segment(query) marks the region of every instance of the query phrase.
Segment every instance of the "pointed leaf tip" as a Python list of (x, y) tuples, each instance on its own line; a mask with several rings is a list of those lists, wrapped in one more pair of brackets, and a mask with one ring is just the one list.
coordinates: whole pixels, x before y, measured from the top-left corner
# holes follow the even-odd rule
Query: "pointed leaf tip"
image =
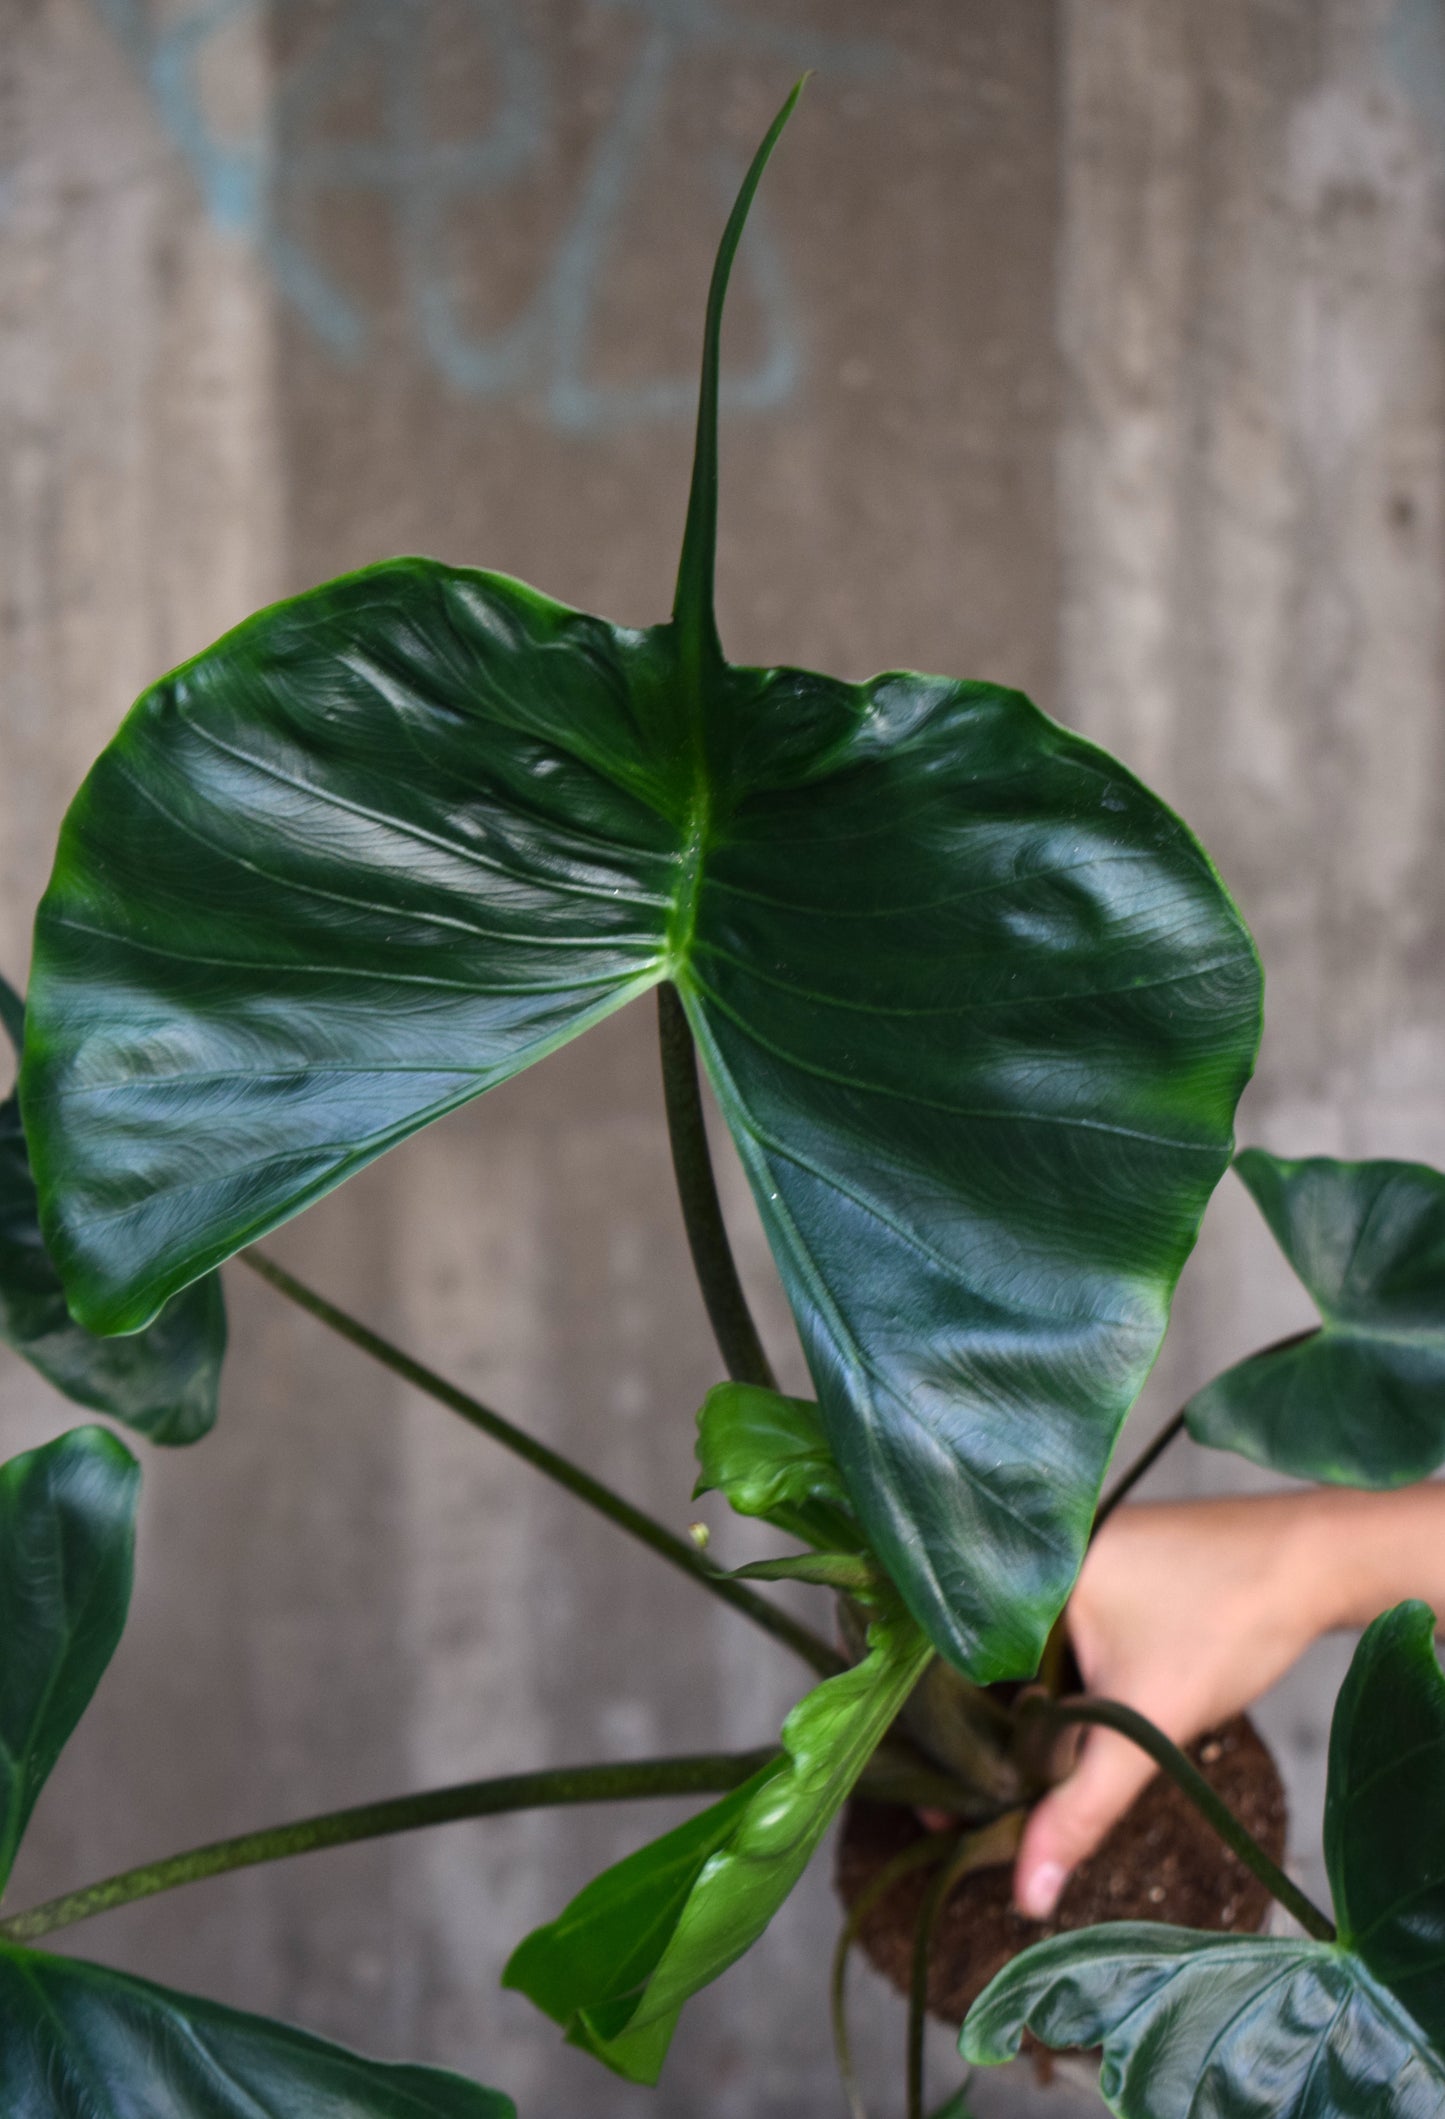
[(692, 478), (673, 611), (686, 665), (722, 662), (714, 612), (714, 586), (717, 504), (717, 447), (720, 333), (731, 269), (762, 174), (810, 76), (805, 72), (792, 88), (751, 160), (723, 232), (714, 263), (707, 302)]

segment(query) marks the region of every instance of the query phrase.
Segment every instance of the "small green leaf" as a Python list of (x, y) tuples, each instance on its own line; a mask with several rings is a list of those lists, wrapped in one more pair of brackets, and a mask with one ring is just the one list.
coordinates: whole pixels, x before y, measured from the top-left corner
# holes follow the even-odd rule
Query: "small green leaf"
[[(526, 1937), (513, 1953), (503, 1973), (501, 1985), (523, 1993), (578, 2043), (593, 2050), (611, 2026), (622, 2029), (635, 2009), (707, 1863), (727, 1845), (750, 1802), (769, 1785), (778, 1769), (771, 1765), (695, 1817), (606, 1870), (584, 1888), (557, 1919)], [(628, 2045), (626, 2068), (603, 2050), (599, 2055), (638, 2081), (656, 2081), (675, 2027), (676, 2016), (656, 2022), (648, 2039), (635, 2031)]]
[(730, 1578), (736, 1580), (797, 1581), (865, 1598), (888, 1585), (887, 1578), (869, 1556), (856, 1552), (820, 1552), (801, 1555), (786, 1555), (752, 1562), (730, 1571)]
[(1319, 1307), (1322, 1327), (1299, 1341), (1241, 1362), (1208, 1385), (1185, 1409), (1189, 1432), (1198, 1443), (1235, 1451), (1261, 1465), (1298, 1477), (1373, 1489), (1420, 1481), (1445, 1462), (1445, 1176), (1423, 1165), (1384, 1161), (1349, 1163), (1321, 1157), (1289, 1162), (1254, 1148), (1238, 1155), (1235, 1164), (1289, 1262)]
[(693, 1497), (719, 1490), (738, 1514), (760, 1519), (818, 1549), (856, 1549), (863, 1540), (816, 1404), (756, 1386), (728, 1382), (712, 1389), (699, 1412), (696, 1450), (700, 1471)]
[(1380, 1616), (1363, 1635), (1341, 1690), (1332, 1723), (1325, 1819), (1325, 1850), (1340, 1937), (1402, 2002), (1436, 2044), (1445, 2049), (1445, 1683), (1435, 1647), (1435, 1617), (1424, 1603), (1407, 1602)]
[(1047, 2047), (1105, 2049), (1099, 2086), (1111, 2110), (1127, 2119), (1438, 2119), (1445, 2108), (1445, 2062), (1406, 2013), (1353, 1955), (1316, 1942), (1211, 1934), (1145, 1923), (1118, 1923), (1056, 1936), (1015, 1958), (974, 2003), (964, 2026), (960, 2050), (974, 2064), (993, 2065), (1014, 2057), (1026, 2028)]
[(826, 1830), (930, 1658), (930, 1650), (913, 1623), (897, 1610), (873, 1626), (866, 1660), (818, 1686), (793, 1709), (782, 1729), (783, 1756), (699, 1817), (595, 1878), (556, 1921), (526, 1937), (507, 1966), (503, 1983), (529, 1994), (570, 2036), (629, 2080), (655, 2082), (683, 2004), (752, 1946), (790, 1893)]
[(1433, 1616), (1424, 1604), (1406, 1603), (1379, 1617), (1362, 1637), (1336, 1705), (1331, 1735), (1325, 1817), (1326, 1854), (1339, 1932), (1336, 1944), (1207, 1934), (1127, 1922), (1059, 1936), (1016, 1957), (980, 1996), (964, 2025), (960, 2049), (973, 2063), (990, 2064), (1012, 2057), (1026, 2028), (1047, 2046), (1105, 2047), (1101, 2086), (1112, 2110), (1129, 2119), (1438, 2119), (1445, 2106), (1445, 1681), (1435, 1650)]
[(105, 1430), (84, 1427), (0, 1466), (0, 1892), (6, 1880), (36, 1799), (115, 1650), (124, 1627), (131, 1589), (139, 1469), (125, 1447)]
[(444, 2070), (373, 2061), (285, 2025), (188, 1996), (88, 1963), (0, 1945), (0, 2109), (7, 2119), (517, 2119), (511, 2099)]
[(37, 927), (22, 1103), (49, 1243), (77, 1315), (97, 1330), (138, 1329), (174, 1293), (428, 1123), (543, 1057), (665, 979), (674, 982), (745, 1167), (804, 1342), (826, 1429), (868, 1543), (942, 1653), (975, 1680), (1031, 1675), (1078, 1570), (1119, 1428), (1157, 1354), (1177, 1278), (1231, 1149), (1233, 1113), (1258, 1044), (1261, 977), (1250, 936), (1200, 845), (1124, 767), (1006, 688), (902, 671), (856, 685), (802, 670), (728, 665), (712, 622), (717, 344), (728, 265), (778, 124), (755, 156), (721, 246), (709, 297), (693, 486), (673, 620), (636, 631), (567, 608), (507, 577), (411, 558), (373, 567), (258, 614), (142, 696), (71, 806)]
[[(201, 1437), (213, 1424), (227, 1331), (219, 1278), (212, 1274), (184, 1289), (141, 1333), (110, 1339), (89, 1332), (71, 1319), (60, 1277), (45, 1248), (40, 1229), (38, 1204), (16, 1094), (0, 1105), (0, 1338), (75, 1402), (124, 1421), (158, 1443), (185, 1443)], [(5, 981), (0, 978), (0, 1018), (19, 1058), (23, 1042), (23, 1004)]]

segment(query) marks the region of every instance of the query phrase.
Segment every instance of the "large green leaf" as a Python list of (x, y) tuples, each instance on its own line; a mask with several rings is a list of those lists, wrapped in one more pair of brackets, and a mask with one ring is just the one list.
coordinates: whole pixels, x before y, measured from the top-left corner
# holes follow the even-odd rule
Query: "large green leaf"
[(729, 265), (779, 118), (754, 163), (725, 234), (709, 300), (694, 482), (672, 622), (637, 632), (570, 610), (507, 578), (411, 558), (372, 568), (261, 613), (143, 696), (75, 800), (38, 922), (23, 1096), (49, 1241), (78, 1315), (98, 1330), (138, 1327), (175, 1291), (440, 1114), (506, 1078), (664, 979), (675, 980), (752, 1185), (805, 1342), (827, 1430), (870, 1542), (938, 1647), (977, 1678), (1030, 1672), (1075, 1575), (1118, 1428), (1156, 1354), (1176, 1278), (1229, 1152), (1232, 1115), (1258, 1040), (1259, 970), (1250, 939), (1203, 851), (1176, 817), (1118, 764), (1008, 689), (899, 672), (856, 686), (804, 671), (728, 666), (713, 624), (717, 341)]
[(126, 1448), (105, 1430), (86, 1427), (0, 1465), (0, 1892), (36, 1799), (112, 1656), (124, 1626), (131, 1589), (139, 1470)]
[(817, 1405), (758, 1386), (728, 1383), (713, 1388), (699, 1412), (696, 1451), (700, 1470), (693, 1497), (720, 1490), (738, 1514), (760, 1519), (821, 1550), (855, 1550), (861, 1542), (860, 1532)]
[(1406, 1603), (1376, 1619), (1359, 1645), (1336, 1706), (1331, 1735), (1325, 1821), (1326, 1853), (1339, 1932), (1337, 1943), (1211, 1935), (1125, 1922), (1056, 1937), (1017, 1957), (980, 1996), (964, 2025), (964, 2057), (986, 2065), (1010, 2058), (1027, 2027), (1046, 2046), (1104, 2046), (1103, 2092), (1123, 2119), (1370, 2119), (1437, 2119), (1445, 2109), (1445, 1685), (1434, 1645), (1434, 1617), (1424, 1604)]
[[(161, 1444), (187, 1443), (207, 1432), (214, 1422), (221, 1366), (226, 1344), (226, 1319), (219, 1278), (210, 1274), (182, 1290), (142, 1332), (119, 1338), (103, 1338), (76, 1324), (69, 1314), (62, 1282), (46, 1250), (40, 1230), (38, 1203), (20, 1116), (17, 1094), (0, 1104), (0, 1339), (24, 1356), (42, 1375), (76, 1402), (119, 1418)], [(23, 1004), (4, 980), (0, 978), (0, 1017), (19, 1057), (23, 1040)]]
[(0, 1944), (0, 2109), (7, 2119), (516, 2119), (511, 2099), (443, 2070), (373, 2061), (289, 2027), (175, 1992), (107, 1969)]
[(1339, 1697), (1332, 1725), (1325, 1818), (1325, 1850), (1340, 1937), (1401, 2001), (1440, 2048), (1445, 2049), (1445, 1684), (1435, 1648), (1435, 1617), (1425, 1604), (1409, 1601), (1378, 1618), (1362, 1637)]
[(1101, 2088), (1110, 2108), (1124, 2119), (1439, 2119), (1445, 2108), (1445, 2062), (1406, 2013), (1352, 1955), (1313, 1941), (1214, 1935), (1147, 1923), (1117, 1923), (1058, 1936), (1023, 1953), (999, 1974), (974, 2005), (963, 2030), (962, 2051), (975, 2064), (996, 2064), (1014, 2056), (1026, 2027), (1045, 2046), (1104, 2048)]
[(655, 2082), (684, 2002), (751, 1948), (782, 1904), (927, 1663), (930, 1651), (912, 1622), (898, 1611), (874, 1621), (866, 1660), (816, 1687), (793, 1709), (783, 1727), (781, 1758), (699, 1816), (595, 1878), (555, 1921), (527, 1936), (508, 1963), (502, 1983), (524, 1992), (580, 2044), (630, 2080)]
[(1258, 1463), (1298, 1477), (1376, 1488), (1417, 1482), (1445, 1462), (1445, 1176), (1423, 1165), (1384, 1161), (1349, 1163), (1322, 1157), (1290, 1162), (1254, 1148), (1238, 1155), (1235, 1167), (1260, 1207), (1285, 1256), (1319, 1307), (1322, 1326), (1299, 1341), (1240, 1363), (1207, 1386), (1186, 1408), (1189, 1432), (1201, 1444), (1237, 1451)]

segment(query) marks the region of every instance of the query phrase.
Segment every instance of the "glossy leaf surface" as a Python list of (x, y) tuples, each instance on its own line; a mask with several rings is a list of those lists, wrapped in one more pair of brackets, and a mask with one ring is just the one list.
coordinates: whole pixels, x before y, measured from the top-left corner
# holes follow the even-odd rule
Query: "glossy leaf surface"
[(861, 1544), (861, 1535), (817, 1405), (757, 1386), (729, 1383), (713, 1388), (699, 1412), (696, 1451), (700, 1470), (693, 1497), (719, 1490), (738, 1514), (763, 1520), (821, 1550), (844, 1550)]
[(251, 2016), (89, 1964), (0, 1945), (0, 2108), (8, 2119), (516, 2119), (511, 2100), (442, 2070), (372, 2061), (279, 2023)]
[(609, 2051), (609, 2037), (625, 2030), (708, 1862), (727, 1846), (747, 1805), (770, 1783), (777, 1768), (767, 1768), (715, 1804), (603, 1872), (583, 1889), (556, 1920), (533, 1932), (513, 1952), (503, 1976), (502, 1986), (520, 1991), (567, 2032), (570, 2038), (636, 2081), (656, 2081), (676, 2025), (676, 2013), (655, 2020), (646, 2031), (633, 2027), (621, 2054)]
[(655, 2082), (683, 2004), (752, 1946), (792, 1890), (826, 1830), (926, 1664), (930, 1652), (912, 1622), (899, 1613), (874, 1623), (867, 1659), (806, 1694), (783, 1726), (784, 1756), (700, 1816), (596, 1878), (553, 1923), (531, 1934), (514, 1953), (503, 1978), (567, 2028), (569, 2037), (631, 2080)]
[(1338, 1927), (1338, 1943), (1214, 1935), (1126, 1922), (1060, 1936), (1022, 1953), (991, 1983), (970, 2012), (960, 2044), (966, 2057), (987, 2064), (1011, 2058), (1026, 2027), (1046, 2046), (1105, 2046), (1102, 2086), (1113, 2110), (1132, 2119), (1432, 2119), (1445, 2109), (1445, 1686), (1435, 1646), (1433, 1614), (1421, 1603), (1406, 1603), (1382, 1615), (1363, 1635), (1336, 1705), (1331, 1734), (1324, 1843)]
[(1341, 1691), (1332, 1724), (1325, 1818), (1325, 1850), (1339, 1934), (1405, 2005), (1435, 2043), (1445, 2050), (1445, 1685), (1436, 1651), (1434, 1614), (1423, 1603), (1411, 1601), (1383, 1615), (1364, 1633)]
[[(214, 1422), (227, 1325), (219, 1279), (209, 1275), (180, 1292), (144, 1331), (122, 1338), (104, 1338), (90, 1332), (71, 1319), (60, 1277), (45, 1248), (40, 1229), (38, 1204), (16, 1094), (0, 1105), (0, 1338), (75, 1402), (124, 1421), (158, 1443), (185, 1443), (204, 1435)], [(14, 991), (0, 979), (0, 1017), (19, 1057), (23, 1036), (23, 1006)]]
[(4, 1885), (35, 1801), (114, 1652), (123, 1629), (130, 1597), (139, 1470), (126, 1448), (105, 1430), (86, 1427), (0, 1465), (0, 1891)]
[(998, 1975), (970, 2011), (960, 2045), (966, 2058), (983, 2065), (1011, 2059), (1026, 2028), (1049, 2047), (1104, 2047), (1100, 2089), (1120, 2119), (1422, 2119), (1438, 2119), (1445, 2106), (1445, 2062), (1405, 2011), (1350, 1953), (1311, 1941), (1217, 1935), (1143, 1923), (1117, 1923), (1058, 1936), (1024, 1952)]
[(1238, 1155), (1235, 1167), (1259, 1206), (1285, 1256), (1321, 1310), (1321, 1328), (1301, 1341), (1244, 1361), (1213, 1381), (1186, 1408), (1192, 1438), (1297, 1477), (1384, 1489), (1421, 1480), (1445, 1462), (1445, 1176), (1423, 1165), (1384, 1161), (1349, 1163), (1320, 1157), (1291, 1162), (1253, 1148)]
[(902, 672), (855, 686), (803, 671), (728, 666), (713, 623), (717, 339), (728, 269), (775, 124), (729, 221), (709, 298), (694, 480), (673, 621), (637, 632), (568, 609), (505, 577), (409, 559), (370, 569), (262, 613), (144, 695), (76, 798), (38, 925), (23, 1100), (51, 1246), (79, 1315), (106, 1331), (143, 1325), (169, 1295), (426, 1123), (533, 1062), (664, 978), (674, 979), (742, 1157), (802, 1333), (831, 1443), (871, 1545), (940, 1649), (978, 1678), (1029, 1672), (1072, 1582), (1117, 1430), (1155, 1356), (1175, 1280), (1229, 1151), (1232, 1115), (1258, 1040), (1259, 972), (1250, 939), (1198, 843), (1127, 771), (1009, 690)]

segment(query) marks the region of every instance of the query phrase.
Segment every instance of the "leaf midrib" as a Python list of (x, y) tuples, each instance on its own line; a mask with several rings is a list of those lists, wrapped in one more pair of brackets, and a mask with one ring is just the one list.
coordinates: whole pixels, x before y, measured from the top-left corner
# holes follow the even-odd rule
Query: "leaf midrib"
[(872, 1082), (808, 1060), (765, 1036), (736, 1009), (732, 1007), (695, 973), (693, 982), (702, 995), (760, 1049), (792, 1069), (833, 1086), (937, 1112), (947, 1116), (995, 1123), (1053, 1125), (1137, 1140), (1149, 1146), (1214, 1157), (1220, 1152), (1209, 1142), (1191, 1141), (1075, 1114), (963, 1106), (888, 1083)]
[[(939, 1439), (935, 1431), (864, 1350), (858, 1337), (844, 1322), (811, 1249), (781, 1198), (772, 1192), (773, 1213), (780, 1223), (785, 1223), (792, 1250), (819, 1313), (830, 1320), (835, 1345), (850, 1357), (850, 1366), (870, 1399), (875, 1388), (897, 1407), (904, 1418), (936, 1447)], [(753, 1122), (751, 1111), (724, 1067), (714, 1039), (707, 1040), (710, 1063), (726, 1083), (728, 1095), (747, 1139), (767, 1175), (766, 1147)], [(1047, 1551), (1051, 1549), (1048, 1537), (1007, 1503), (983, 1479), (977, 1466), (958, 1458), (957, 1463), (968, 1484), (1017, 1523), (1035, 1545)], [(744, 1160), (748, 1159), (743, 1140), (732, 1127)], [(869, 1453), (877, 1452), (876, 1437), (869, 1433)], [(936, 1584), (939, 1580), (935, 1567), (930, 1569)]]

